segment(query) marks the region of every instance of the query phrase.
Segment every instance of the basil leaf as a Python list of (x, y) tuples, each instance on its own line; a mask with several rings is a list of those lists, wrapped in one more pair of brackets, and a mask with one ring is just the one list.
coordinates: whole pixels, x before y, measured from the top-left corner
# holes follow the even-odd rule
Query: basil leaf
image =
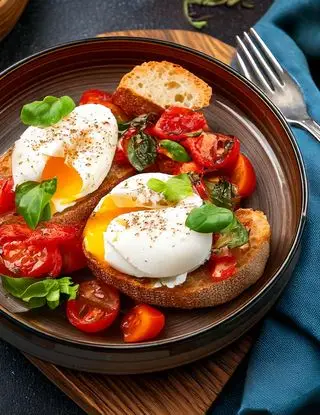
[(159, 145), (167, 150), (173, 160), (180, 162), (187, 162), (191, 160), (191, 158), (183, 146), (176, 142), (171, 140), (161, 140)]
[(127, 129), (131, 127), (138, 128), (139, 130), (143, 130), (147, 125), (149, 122), (153, 122), (158, 118), (157, 114), (153, 113), (147, 113), (149, 114), (144, 114), (139, 116), (135, 118), (130, 121), (124, 122), (118, 122), (118, 128), (119, 132), (124, 133)]
[(40, 183), (32, 182), (27, 182), (17, 186), (15, 200), (18, 213), (23, 217), (30, 228), (35, 229), (38, 223), (42, 220), (48, 220), (51, 216), (51, 212), (49, 203), (57, 187), (57, 179), (53, 178)]
[(148, 180), (147, 185), (150, 189), (156, 192), (161, 193), (165, 190), (166, 186), (166, 183), (161, 180), (154, 178), (152, 178)]
[(71, 112), (72, 112), (75, 107), (74, 101), (68, 96), (64, 96), (60, 98), (55, 97), (51, 96), (47, 96), (41, 101), (35, 101), (31, 103), (24, 105), (21, 111), (20, 118), (24, 124), (43, 128), (55, 124)]
[(247, 243), (249, 239), (249, 234), (247, 230), (243, 224), (237, 219), (235, 214), (233, 220), (230, 225), (221, 231), (218, 240), (217, 239), (213, 247), (218, 249), (227, 246), (232, 249), (233, 248), (239, 247)]
[(195, 231), (202, 233), (215, 233), (220, 231), (225, 228), (232, 223), (234, 217), (233, 212), (229, 210), (224, 208), (218, 207), (212, 204), (203, 204), (203, 206), (192, 209), (188, 216), (186, 220), (186, 226)]
[(208, 181), (205, 182), (206, 187), (209, 189), (211, 199), (213, 203), (217, 206), (226, 208), (232, 210), (235, 204), (234, 200), (236, 196), (234, 185), (227, 181), (221, 180), (217, 183), (212, 183)]
[(26, 303), (31, 308), (37, 308), (47, 304), (49, 308), (54, 309), (60, 304), (61, 298), (61, 294), (67, 295), (69, 299), (75, 299), (78, 291), (79, 285), (75, 285), (70, 277), (65, 277), (58, 279), (45, 279), (38, 281), (31, 278), (14, 278), (2, 275), (2, 285), (7, 292)]
[(129, 140), (128, 149), (128, 158), (130, 162), (135, 169), (140, 172), (154, 163), (157, 155), (156, 148), (156, 141), (150, 136), (141, 131)]

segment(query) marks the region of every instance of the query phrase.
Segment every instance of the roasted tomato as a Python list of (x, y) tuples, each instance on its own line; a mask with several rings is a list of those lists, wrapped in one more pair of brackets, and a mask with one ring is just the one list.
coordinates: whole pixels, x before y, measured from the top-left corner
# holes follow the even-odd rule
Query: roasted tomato
[(15, 209), (15, 194), (13, 190), (13, 181), (12, 177), (7, 177), (9, 178), (1, 178), (0, 181), (0, 214), (2, 214), (6, 213)]
[(3, 245), (1, 257), (4, 265), (9, 271), (18, 276), (38, 278), (46, 275), (53, 277), (59, 276), (62, 265), (62, 258), (59, 249), (53, 246), (42, 246), (30, 244), (26, 241), (11, 241), (13, 242), (8, 242)]
[[(29, 237), (27, 242), (39, 245), (65, 245), (75, 241), (76, 239), (80, 239), (82, 229), (77, 225), (62, 225), (54, 223), (49, 222), (45, 222), (41, 227), (33, 231)], [(1, 232), (1, 226), (0, 229)]]
[(145, 304), (141, 304), (136, 306), (126, 314), (122, 322), (121, 326), (124, 336), (124, 341), (132, 343), (133, 342), (139, 342), (153, 339), (160, 333), (163, 328), (165, 324), (165, 317), (163, 313), (151, 306)]
[(215, 159), (214, 170), (222, 170), (226, 173), (232, 172), (236, 165), (239, 157), (240, 151), (240, 142), (237, 137), (233, 136), (225, 135), (221, 134), (217, 134), (216, 161)]
[(155, 125), (150, 131), (151, 134), (161, 139), (169, 139), (179, 141), (195, 133), (200, 133), (207, 128), (207, 124), (203, 114), (186, 108), (172, 106), (165, 110)]
[(76, 240), (69, 244), (65, 244), (60, 246), (60, 250), (62, 257), (62, 273), (71, 273), (86, 267), (87, 265), (87, 261), (82, 248), (82, 243), (81, 239)]
[(12, 224), (4, 224), (0, 226), (0, 247), (4, 245), (5, 243), (15, 241), (19, 241), (27, 239), (32, 234), (32, 230), (25, 224), (16, 223)]
[(116, 289), (101, 282), (96, 280), (80, 283), (79, 294), (77, 300), (69, 300), (67, 304), (67, 315), (69, 322), (79, 330), (89, 333), (94, 333), (102, 331), (108, 328), (114, 321), (119, 313), (120, 303), (119, 293)]
[(175, 175), (186, 173), (198, 173), (200, 174), (204, 172), (203, 167), (199, 165), (193, 161), (189, 162), (183, 163), (178, 163), (177, 167), (174, 172), (173, 174), (177, 174)]
[(210, 133), (204, 133), (198, 137), (190, 137), (184, 140), (181, 144), (188, 149), (193, 161), (204, 168), (209, 169), (213, 169), (215, 164), (216, 158), (217, 141), (216, 134)]
[(236, 271), (236, 266), (237, 262), (235, 257), (232, 255), (224, 255), (222, 256), (213, 254), (209, 260), (209, 264), (211, 272), (211, 280), (214, 282), (219, 282), (227, 279), (235, 275)]
[(254, 169), (250, 161), (247, 157), (242, 154), (240, 154), (235, 167), (230, 177), (230, 182), (235, 185), (237, 189), (237, 193), (242, 197), (247, 197), (251, 195), (255, 189), (256, 185), (256, 177)]
[(193, 180), (192, 181), (193, 187), (198, 194), (203, 200), (207, 200), (209, 198), (207, 189), (203, 180), (201, 177), (197, 177), (197, 179)]
[(88, 104), (90, 103), (103, 105), (109, 108), (118, 121), (123, 122), (128, 120), (128, 118), (121, 108), (112, 102), (112, 94), (101, 90), (95, 89), (89, 89), (83, 93), (80, 99), (80, 105)]

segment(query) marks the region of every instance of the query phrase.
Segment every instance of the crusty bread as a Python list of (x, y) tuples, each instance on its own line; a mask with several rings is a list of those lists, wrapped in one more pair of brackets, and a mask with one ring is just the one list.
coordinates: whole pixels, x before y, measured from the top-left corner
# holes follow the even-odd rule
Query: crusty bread
[(172, 105), (185, 107), (197, 110), (209, 105), (212, 92), (212, 88), (199, 78), (179, 65), (164, 61), (160, 62), (150, 61), (136, 67), (130, 72), (123, 76), (113, 97), (113, 102), (121, 107), (129, 116), (135, 116), (151, 112), (160, 112)]
[[(107, 176), (98, 189), (87, 196), (79, 199), (75, 205), (66, 209), (63, 211), (55, 214), (51, 219), (52, 222), (64, 224), (70, 224), (75, 223), (84, 225), (90, 215), (101, 198), (111, 190), (115, 186), (119, 183), (135, 173), (135, 170), (130, 166), (124, 166), (113, 163), (111, 168)], [(12, 150), (11, 148), (0, 157), (0, 177), (9, 176), (12, 174), (11, 169), (11, 160)], [(13, 222), (16, 216), (13, 212), (5, 215), (0, 215), (0, 224), (6, 222)]]
[(239, 209), (236, 213), (238, 218), (250, 231), (249, 242), (246, 246), (232, 250), (237, 259), (237, 272), (234, 277), (220, 282), (211, 282), (209, 270), (206, 264), (189, 274), (185, 283), (179, 286), (172, 288), (163, 287), (159, 288), (152, 288), (155, 282), (148, 279), (140, 279), (118, 272), (107, 264), (98, 261), (86, 251), (89, 266), (95, 275), (106, 283), (116, 287), (121, 291), (137, 301), (160, 306), (188, 309), (215, 306), (231, 300), (257, 281), (262, 275), (269, 255), (270, 239), (270, 226), (263, 212), (250, 209)]

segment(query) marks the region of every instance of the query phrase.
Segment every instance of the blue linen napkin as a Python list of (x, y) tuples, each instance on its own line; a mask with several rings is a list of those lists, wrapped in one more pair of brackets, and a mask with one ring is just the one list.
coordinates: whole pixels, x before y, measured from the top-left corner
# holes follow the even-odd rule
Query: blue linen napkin
[[(310, 195), (306, 228), (303, 236), (301, 257), (290, 282), (277, 304), (269, 314), (263, 324), (260, 335), (249, 357), (248, 365), (243, 365), (212, 409), (211, 415), (238, 415), (259, 414), (286, 415), (303, 415), (320, 414), (320, 189), (320, 144), (308, 133), (296, 128), (292, 128), (303, 156), (308, 176)], [(320, 16), (320, 0), (277, 0), (257, 25), (256, 29), (282, 65), (299, 83), (303, 91), (310, 115), (319, 123), (320, 119)]]

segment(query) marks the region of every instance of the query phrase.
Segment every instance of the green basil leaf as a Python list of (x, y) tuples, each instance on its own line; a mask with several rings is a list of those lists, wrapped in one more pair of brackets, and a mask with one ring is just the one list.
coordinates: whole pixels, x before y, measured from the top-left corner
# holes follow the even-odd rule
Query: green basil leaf
[(157, 155), (156, 148), (156, 141), (150, 136), (141, 131), (129, 140), (128, 149), (128, 158), (130, 162), (135, 169), (140, 172), (154, 163)]
[(153, 113), (147, 113), (149, 114), (144, 114), (139, 116), (135, 118), (130, 121), (124, 122), (118, 122), (118, 129), (121, 134), (123, 134), (128, 128), (133, 127), (142, 130), (146, 127), (148, 123), (156, 121), (157, 117), (158, 117), (157, 114)]
[(170, 154), (172, 159), (179, 162), (187, 162), (191, 160), (191, 158), (183, 146), (176, 142), (171, 140), (161, 140), (159, 145), (167, 150)]
[(239, 247), (247, 243), (249, 239), (249, 234), (247, 230), (243, 224), (237, 219), (235, 214), (233, 220), (230, 225), (221, 231), (219, 237), (214, 244), (214, 248), (218, 249), (227, 246), (232, 249), (233, 248)]
[(51, 218), (51, 212), (49, 203), (57, 187), (57, 179), (53, 178), (40, 183), (32, 182), (27, 182), (17, 186), (15, 200), (18, 213), (23, 216), (27, 224), (33, 229), (34, 229), (41, 220), (47, 220)]
[(20, 118), (24, 124), (43, 128), (55, 124), (71, 112), (72, 112), (75, 107), (75, 104), (71, 97), (65, 96), (59, 98), (51, 96), (47, 96), (41, 101), (35, 101), (31, 103), (24, 105), (21, 111)]
[(210, 196), (212, 201), (215, 205), (220, 207), (224, 207), (231, 210), (233, 209), (235, 204), (234, 201), (236, 194), (234, 185), (227, 181), (221, 180), (217, 183), (212, 183), (208, 181), (205, 182), (206, 187), (209, 189)]
[(27, 303), (29, 308), (37, 308), (47, 304), (49, 308), (54, 309), (60, 304), (62, 293), (70, 299), (75, 299), (78, 291), (79, 285), (75, 285), (70, 277), (65, 277), (58, 279), (49, 279), (35, 280), (31, 278), (16, 278), (5, 276), (1, 276), (4, 289), (13, 296)]
[(154, 178), (152, 178), (148, 180), (147, 185), (150, 189), (156, 192), (161, 193), (165, 190), (166, 186), (166, 183), (161, 180)]
[(192, 184), (187, 174), (180, 174), (182, 175), (175, 176), (169, 179), (166, 183), (166, 187), (163, 193), (164, 197), (170, 202), (178, 202), (193, 194)]
[(224, 208), (218, 207), (212, 204), (203, 204), (203, 206), (192, 209), (188, 216), (186, 220), (186, 226), (195, 231), (202, 233), (215, 233), (220, 231), (225, 228), (232, 223), (234, 217), (233, 212), (229, 210)]

